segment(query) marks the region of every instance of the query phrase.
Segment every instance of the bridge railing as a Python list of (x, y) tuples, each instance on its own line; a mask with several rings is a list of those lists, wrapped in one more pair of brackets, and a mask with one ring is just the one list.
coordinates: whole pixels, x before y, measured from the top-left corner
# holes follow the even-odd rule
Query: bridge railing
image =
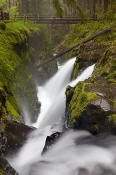
[(69, 16), (61, 18), (55, 17), (42, 16), (36, 15), (17, 15), (19, 16), (14, 15), (11, 20), (14, 21), (23, 20), (24, 22), (28, 21), (42, 24), (75, 24), (79, 22), (89, 21), (92, 20), (97, 20), (94, 18), (84, 19), (77, 17), (73, 17)]

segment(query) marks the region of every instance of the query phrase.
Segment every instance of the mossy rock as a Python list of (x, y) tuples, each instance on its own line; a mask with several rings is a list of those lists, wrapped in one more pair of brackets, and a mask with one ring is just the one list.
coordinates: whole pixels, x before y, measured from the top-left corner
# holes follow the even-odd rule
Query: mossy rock
[(0, 132), (4, 130), (4, 126), (6, 121), (7, 121), (8, 117), (6, 109), (6, 94), (4, 90), (2, 89), (0, 89)]
[(78, 61), (79, 57), (77, 57), (74, 65), (73, 76), (73, 78), (71, 79), (75, 80), (76, 79), (79, 72), (79, 65)]
[[(80, 116), (85, 109), (88, 104), (92, 101), (97, 99), (98, 97), (98, 95), (94, 93), (90, 92), (86, 92), (85, 89), (87, 84), (88, 85), (87, 83), (81, 82), (79, 83), (78, 83), (74, 90), (74, 92), (72, 96), (72, 99), (70, 100), (66, 100), (68, 101), (66, 102), (70, 104), (67, 104), (68, 107), (68, 115), (70, 112), (70, 116), (68, 116), (69, 120), (69, 123), (73, 124), (76, 123), (78, 117), (80, 117)], [(70, 97), (70, 93), (67, 93), (66, 91), (67, 97), (67, 99)]]
[(111, 114), (113, 115), (108, 116), (108, 119), (111, 123), (112, 121), (112, 123), (116, 128), (116, 114)]
[(0, 22), (0, 29), (5, 30), (6, 30), (6, 24), (4, 22)]

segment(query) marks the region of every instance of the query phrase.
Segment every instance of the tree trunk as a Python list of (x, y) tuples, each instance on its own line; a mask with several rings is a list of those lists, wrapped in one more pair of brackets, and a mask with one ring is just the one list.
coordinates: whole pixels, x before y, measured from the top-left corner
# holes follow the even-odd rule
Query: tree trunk
[(107, 12), (108, 6), (108, 0), (102, 0), (102, 4), (103, 14)]
[(18, 2), (19, 14), (20, 16), (22, 13), (22, 0), (19, 0)]
[(9, 0), (9, 8), (11, 8), (11, 0)]
[(97, 0), (98, 5), (101, 6), (102, 3), (101, 0)]
[(89, 0), (90, 12), (90, 14), (91, 18), (95, 18), (96, 5), (96, 1), (94, 0)]
[(39, 68), (45, 65), (58, 58), (66, 54), (75, 49), (75, 50), (79, 50), (78, 49), (79, 46), (88, 42), (92, 40), (98, 36), (102, 35), (103, 34), (112, 30), (112, 28), (116, 25), (111, 25), (110, 27), (106, 28), (103, 30), (97, 33), (92, 35), (89, 37), (78, 43), (74, 46), (61, 53), (57, 54), (58, 55), (51, 57), (53, 58), (48, 59), (46, 58), (47, 61), (46, 61), (42, 63), (37, 65), (37, 68)]

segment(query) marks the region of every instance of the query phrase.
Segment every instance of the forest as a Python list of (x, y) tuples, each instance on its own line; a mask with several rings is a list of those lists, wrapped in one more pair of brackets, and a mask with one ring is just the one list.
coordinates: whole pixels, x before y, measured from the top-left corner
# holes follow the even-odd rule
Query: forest
[(116, 0), (0, 0), (0, 175), (95, 175), (116, 175)]

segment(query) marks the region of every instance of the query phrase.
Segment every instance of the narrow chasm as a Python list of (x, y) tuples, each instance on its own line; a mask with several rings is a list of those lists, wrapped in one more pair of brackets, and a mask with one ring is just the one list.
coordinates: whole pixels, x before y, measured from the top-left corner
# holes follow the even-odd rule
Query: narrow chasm
[(0, 175), (105, 175), (116, 175), (116, 78), (116, 0), (90, 0), (85, 2), (85, 0), (52, 0), (34, 0), (0, 0)]

